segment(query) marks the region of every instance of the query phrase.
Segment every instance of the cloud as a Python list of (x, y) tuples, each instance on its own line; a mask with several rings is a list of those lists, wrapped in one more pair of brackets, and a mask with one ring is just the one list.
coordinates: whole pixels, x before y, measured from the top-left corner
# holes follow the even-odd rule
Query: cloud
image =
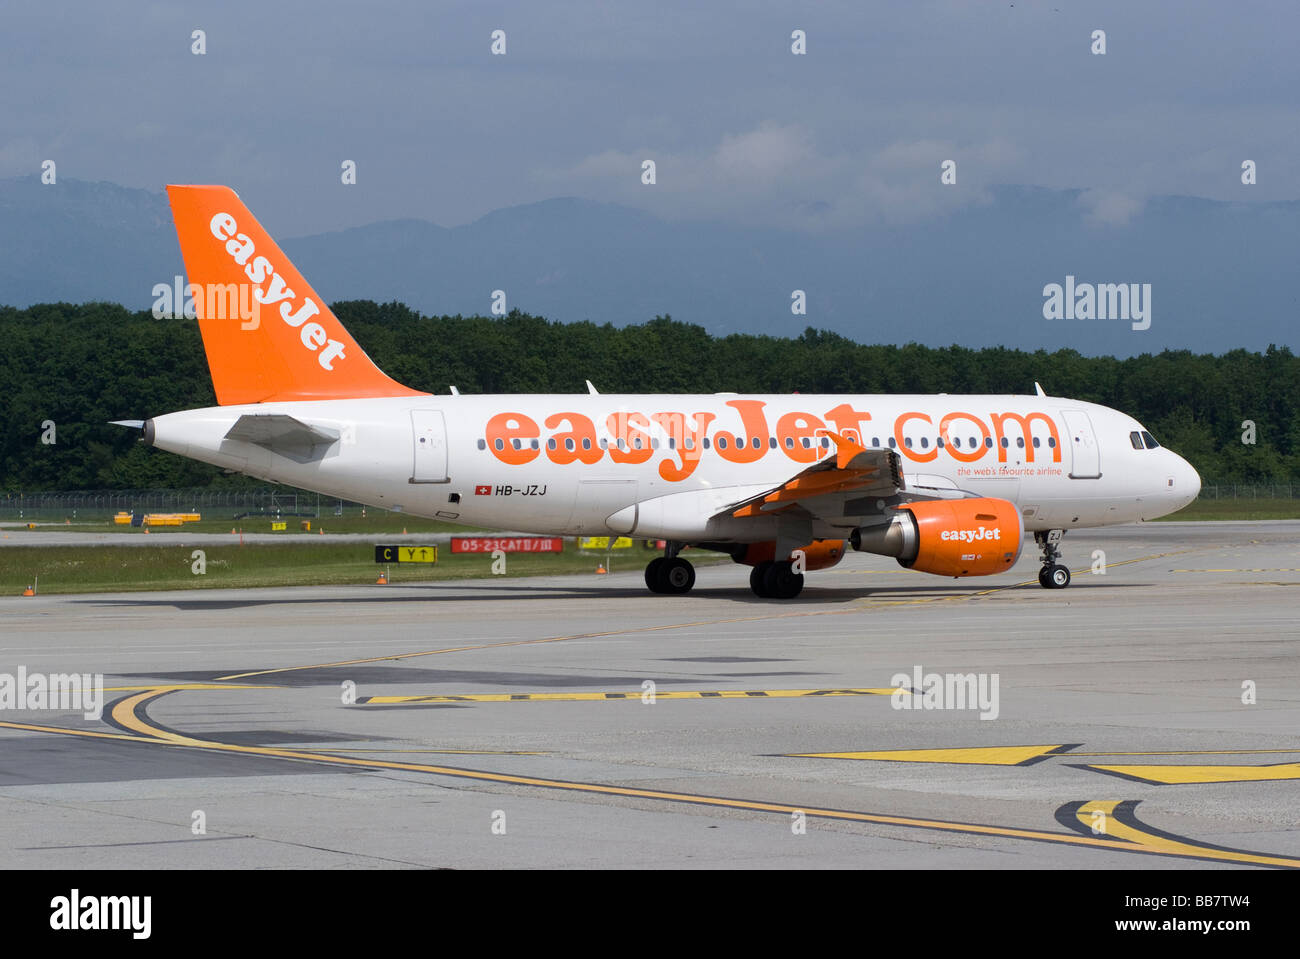
[[(858, 226), (874, 222), (908, 222), (987, 200), (986, 185), (1001, 182), (1022, 158), (1019, 150), (1002, 140), (965, 144), (924, 138), (893, 141), (875, 149), (821, 148), (814, 133), (801, 124), (780, 124), (768, 119), (746, 130), (725, 133), (703, 150), (667, 152), (648, 146), (632, 151), (610, 149), (589, 155), (567, 168), (537, 171), (537, 179), (570, 192), (597, 193), (601, 199), (638, 206), (668, 218), (718, 218), (745, 224), (819, 230)], [(958, 162), (958, 187), (940, 183), (941, 164), (950, 158)], [(653, 188), (640, 183), (641, 163), (647, 159), (655, 160), (657, 181)]]
[(1126, 226), (1133, 217), (1142, 211), (1146, 199), (1132, 194), (1110, 189), (1089, 189), (1080, 194), (1077, 202), (1084, 209), (1084, 221), (1093, 226)]

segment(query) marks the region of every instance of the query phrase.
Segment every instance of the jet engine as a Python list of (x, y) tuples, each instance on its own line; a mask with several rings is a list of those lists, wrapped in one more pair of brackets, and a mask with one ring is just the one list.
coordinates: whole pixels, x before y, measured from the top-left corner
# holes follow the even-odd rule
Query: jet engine
[(918, 501), (895, 506), (896, 515), (879, 524), (857, 528), (849, 537), (854, 550), (895, 557), (903, 567), (939, 575), (955, 577), (989, 575), (1010, 569), (1019, 558), (1024, 536), (1023, 520), (1015, 504), (998, 498), (971, 498), (965, 499)]

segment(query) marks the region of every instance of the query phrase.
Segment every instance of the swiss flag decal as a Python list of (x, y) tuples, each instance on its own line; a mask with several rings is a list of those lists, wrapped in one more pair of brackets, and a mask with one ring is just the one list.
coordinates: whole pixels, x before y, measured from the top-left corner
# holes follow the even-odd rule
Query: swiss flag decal
[(492, 487), (489, 485), (477, 485), (475, 488), (475, 495), (492, 495)]

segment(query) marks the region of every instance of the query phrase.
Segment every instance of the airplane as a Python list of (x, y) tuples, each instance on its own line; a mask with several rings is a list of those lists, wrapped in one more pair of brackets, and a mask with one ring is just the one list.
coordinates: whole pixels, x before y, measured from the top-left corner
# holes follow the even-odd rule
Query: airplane
[(222, 185), (169, 185), (168, 193), (218, 405), (131, 421), (151, 446), (240, 473), (390, 510), (477, 527), (559, 536), (618, 535), (665, 541), (664, 553), (646, 564), (645, 584), (655, 594), (686, 594), (695, 584), (695, 568), (680, 552), (687, 546), (720, 551), (751, 568), (750, 587), (762, 599), (793, 599), (803, 589), (805, 573), (835, 566), (849, 549), (893, 557), (905, 568), (947, 577), (992, 575), (1014, 567), (1029, 533), (1041, 553), (1040, 585), (1055, 590), (1071, 583), (1059, 546), (1065, 531), (1153, 519), (1174, 512), (1198, 497), (1198, 473), (1129, 415), (1100, 405), (1046, 394), (1036, 382), (1034, 395), (604, 395), (588, 382), (586, 395), (432, 395), (390, 380), (368, 357), (232, 190)]

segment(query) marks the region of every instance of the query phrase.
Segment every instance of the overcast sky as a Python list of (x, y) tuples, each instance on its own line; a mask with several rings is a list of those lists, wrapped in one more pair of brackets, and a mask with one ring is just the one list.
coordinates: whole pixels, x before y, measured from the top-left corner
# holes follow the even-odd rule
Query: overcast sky
[[(0, 8), (0, 176), (31, 174), (52, 158), (60, 176), (159, 190), (169, 181), (231, 184), (276, 236), (293, 236), (409, 215), (452, 226), (505, 206), (570, 195), (634, 205), (664, 217), (822, 229), (937, 216), (952, 206), (980, 202), (984, 185), (1008, 183), (1088, 190), (1085, 215), (1118, 228), (1154, 193), (1258, 201), (1300, 197), (1300, 56), (1295, 55), (1300, 6), (1294, 2), (1079, 2), (1075, 0), (701, 3), (697, 0), (473, 2), (107, 2), (5, 1)], [(957, 162), (957, 187), (940, 186), (940, 163)], [(1241, 186), (1241, 161), (1257, 162), (1258, 186)], [(791, 54), (791, 32), (806, 30), (807, 55)], [(357, 185), (339, 182), (344, 160), (357, 162)], [(506, 55), (491, 55), (491, 33), (505, 30)], [(641, 163), (656, 162), (657, 184), (641, 184)], [(1090, 53), (1096, 28), (1106, 31), (1106, 55)], [(206, 31), (206, 54), (191, 53), (195, 29)]]

